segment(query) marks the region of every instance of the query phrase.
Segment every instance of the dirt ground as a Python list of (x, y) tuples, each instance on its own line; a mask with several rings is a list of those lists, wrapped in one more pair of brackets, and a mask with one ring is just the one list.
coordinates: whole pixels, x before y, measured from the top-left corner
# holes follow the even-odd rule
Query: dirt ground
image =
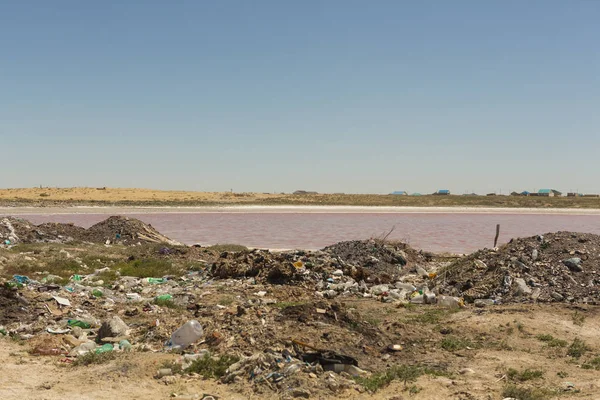
[[(590, 353), (600, 353), (600, 316), (597, 308), (577, 309), (567, 306), (545, 305), (533, 306), (500, 307), (492, 309), (470, 309), (455, 313), (442, 325), (462, 337), (481, 338), (482, 347), (451, 352), (439, 349), (424, 347), (410, 353), (414, 361), (446, 364), (452, 373), (450, 377), (421, 376), (412, 384), (406, 385), (396, 381), (374, 394), (360, 393), (352, 388), (340, 393), (321, 393), (317, 398), (366, 399), (503, 399), (501, 393), (507, 382), (506, 372), (510, 367), (517, 370), (532, 369), (543, 371), (543, 377), (523, 383), (528, 387), (557, 388), (559, 399), (600, 399), (600, 371), (581, 368), (582, 361), (565, 356), (563, 348), (550, 348), (535, 336), (548, 334), (571, 343), (576, 337), (582, 340), (591, 348)], [(179, 377), (167, 385), (153, 377), (159, 365), (171, 356), (163, 353), (134, 353), (125, 355), (107, 364), (75, 367), (62, 363), (58, 357), (35, 357), (26, 352), (26, 345), (8, 340), (0, 340), (0, 356), (3, 362), (0, 378), (0, 399), (45, 399), (50, 400), (76, 397), (82, 399), (168, 399), (173, 394), (209, 394), (226, 399), (281, 399), (281, 394), (264, 392), (257, 394), (248, 389), (240, 393), (237, 386), (221, 384), (211, 380)], [(422, 347), (409, 341), (429, 342), (432, 330), (440, 329), (437, 325), (418, 324), (418, 337), (397, 338), (411, 346)], [(401, 321), (404, 310), (395, 309), (390, 315), (385, 307), (386, 325)], [(583, 313), (585, 320), (580, 326), (574, 323), (572, 317), (575, 312)], [(410, 394), (406, 387), (415, 387), (418, 393)], [(566, 391), (570, 382), (573, 388)]]
[(534, 197), (512, 196), (462, 196), (458, 195), (444, 196), (425, 195), (421, 196), (408, 196), (369, 194), (315, 194), (297, 195), (282, 193), (259, 193), (168, 191), (132, 188), (36, 188), (0, 189), (0, 206), (37, 206), (41, 207), (83, 205), (130, 206), (206, 206), (229, 205), (322, 205), (387, 206), (428, 207), (477, 207), (591, 209), (600, 209), (600, 197)]

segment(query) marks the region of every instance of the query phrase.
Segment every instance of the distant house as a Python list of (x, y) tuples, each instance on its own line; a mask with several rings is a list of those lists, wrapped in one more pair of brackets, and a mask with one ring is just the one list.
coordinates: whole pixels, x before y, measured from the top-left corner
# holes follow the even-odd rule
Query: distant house
[(450, 190), (444, 189), (440, 190), (439, 190), (432, 195), (450, 195)]
[(538, 196), (552, 197), (557, 196), (561, 196), (562, 194), (562, 193), (556, 190), (552, 189), (540, 189), (538, 192)]
[(567, 192), (567, 197), (583, 197), (583, 194), (578, 193), (574, 192), (569, 192), (568, 194)]
[(486, 194), (486, 196), (495, 196), (498, 194), (494, 193), (490, 193)]
[(423, 194), (416, 192), (414, 193), (412, 193), (411, 196), (420, 196)]
[(511, 196), (530, 196), (531, 194), (531, 193), (527, 191), (522, 191), (524, 192), (513, 192), (512, 191)]
[(401, 195), (406, 196), (409, 194), (405, 191), (395, 191), (391, 193), (393, 194), (391, 195)]

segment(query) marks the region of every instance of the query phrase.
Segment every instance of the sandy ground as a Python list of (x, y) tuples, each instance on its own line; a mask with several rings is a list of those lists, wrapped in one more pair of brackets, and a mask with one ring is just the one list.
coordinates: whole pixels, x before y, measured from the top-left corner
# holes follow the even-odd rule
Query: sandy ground
[[(535, 336), (546, 333), (570, 342), (576, 338), (583, 339), (596, 356), (600, 348), (600, 317), (596, 308), (582, 310), (587, 317), (582, 325), (576, 325), (571, 318), (574, 309), (569, 306), (546, 306), (524, 305), (482, 310), (472, 309), (457, 313), (445, 325), (465, 336), (488, 335), (491, 342), (503, 336), (502, 346), (492, 345), (488, 348), (458, 351), (451, 354), (440, 349), (438, 353), (422, 352), (420, 361), (441, 360), (450, 364), (453, 371), (469, 368), (467, 373), (457, 373), (451, 378), (422, 376), (414, 384), (420, 389), (416, 395), (408, 393), (403, 383), (395, 382), (374, 394), (360, 393), (352, 389), (334, 395), (323, 393), (314, 398), (365, 399), (414, 399), (425, 400), (450, 399), (502, 399), (502, 391), (507, 382), (506, 372), (510, 367), (520, 371), (529, 368), (543, 371), (543, 377), (522, 383), (525, 387), (552, 388), (558, 391), (560, 399), (600, 399), (600, 373), (594, 369), (581, 369), (582, 361), (564, 355), (565, 349), (549, 348)], [(179, 377), (168, 385), (152, 377), (160, 363), (170, 356), (162, 353), (131, 353), (106, 364), (76, 367), (62, 363), (59, 357), (38, 357), (27, 354), (25, 346), (6, 339), (0, 341), (0, 357), (3, 361), (0, 377), (0, 399), (38, 399), (55, 400), (68, 398), (89, 399), (168, 399), (173, 394), (183, 395), (209, 393), (225, 399), (277, 399), (279, 395), (266, 393), (258, 395), (250, 390), (239, 392), (234, 391), (235, 386), (220, 384), (214, 381), (195, 378)], [(421, 340), (427, 340), (428, 327), (424, 326)], [(574, 389), (562, 391), (571, 383)]]
[(583, 198), (567, 197), (481, 196), (462, 196), (458, 195), (444, 196), (398, 196), (382, 194), (323, 194), (297, 195), (282, 193), (252, 193), (169, 191), (129, 188), (24, 188), (22, 189), (0, 189), (0, 204), (11, 206), (72, 206), (76, 205), (161, 206), (187, 206), (264, 205), (275, 206), (279, 205), (322, 206), (364, 206), (411, 207), (500, 208), (587, 209), (600, 210), (600, 197), (587, 197)]
[(279, 195), (255, 193), (241, 194), (236, 194), (228, 192), (203, 192), (181, 191), (162, 191), (149, 189), (129, 188), (20, 188), (18, 189), (0, 189), (0, 199), (48, 200), (61, 201), (104, 201), (108, 202), (123, 201), (141, 202), (150, 201), (192, 201), (215, 202), (238, 202), (242, 199), (247, 199), (258, 200), (277, 196)]

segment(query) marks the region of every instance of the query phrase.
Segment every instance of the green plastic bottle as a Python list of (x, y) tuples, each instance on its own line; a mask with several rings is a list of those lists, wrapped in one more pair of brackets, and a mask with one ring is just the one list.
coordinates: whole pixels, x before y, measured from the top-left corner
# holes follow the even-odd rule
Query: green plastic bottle
[(96, 354), (99, 354), (108, 352), (112, 352), (114, 349), (113, 345), (109, 343), (108, 344), (104, 344), (104, 345), (100, 347), (95, 350)]
[(103, 292), (97, 289), (94, 289), (92, 293), (93, 296), (97, 297), (101, 297), (103, 296)]
[(155, 300), (160, 301), (168, 301), (173, 299), (173, 296), (169, 294), (163, 294), (165, 295), (160, 295), (155, 298)]
[(147, 278), (147, 280), (148, 283), (157, 284), (161, 284), (166, 282), (167, 281), (163, 278), (150, 278), (152, 277)]
[(67, 323), (68, 323), (68, 325), (73, 327), (75, 326), (79, 327), (83, 329), (87, 329), (91, 328), (91, 324), (88, 323), (80, 320), (77, 320), (69, 319)]

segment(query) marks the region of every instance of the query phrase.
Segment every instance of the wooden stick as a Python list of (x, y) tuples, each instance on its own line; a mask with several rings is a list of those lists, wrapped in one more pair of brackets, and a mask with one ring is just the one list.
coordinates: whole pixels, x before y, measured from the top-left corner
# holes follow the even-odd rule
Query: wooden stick
[(496, 227), (496, 233), (494, 241), (494, 248), (496, 248), (496, 247), (500, 232), (500, 224), (497, 224)]

